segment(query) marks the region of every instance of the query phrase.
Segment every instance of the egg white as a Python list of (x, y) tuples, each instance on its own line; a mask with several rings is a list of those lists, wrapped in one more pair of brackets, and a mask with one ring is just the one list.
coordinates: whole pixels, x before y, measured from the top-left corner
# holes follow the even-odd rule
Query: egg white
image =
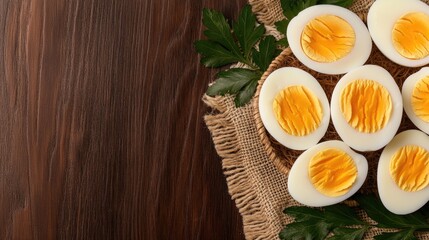
[(405, 81), (402, 88), (402, 95), (403, 99), (404, 109), (406, 113), (409, 118), (413, 123), (416, 126), (421, 130), (428, 134), (429, 134), (429, 123), (424, 121), (416, 115), (413, 109), (411, 100), (413, 91), (416, 84), (417, 83), (422, 79), (429, 75), (429, 67), (424, 67), (419, 71), (409, 76)]
[(390, 161), (393, 155), (402, 147), (409, 145), (414, 145), (419, 146), (429, 151), (429, 136), (418, 130), (408, 130), (398, 134), (385, 148), (382, 153), (378, 164), (377, 175), (377, 185), (381, 201), (386, 208), (393, 213), (398, 214), (409, 214), (419, 209), (429, 201), (429, 186), (419, 191), (413, 192), (408, 192), (401, 189), (396, 184), (390, 174)]
[[(288, 148), (298, 150), (304, 150), (318, 143), (325, 134), (329, 124), (330, 116), (330, 112), (329, 103), (325, 93), (318, 81), (308, 73), (300, 69), (292, 67), (285, 67), (276, 70), (269, 75), (262, 86), (259, 97), (259, 110), (262, 122), (269, 133), (280, 143)], [(273, 102), (277, 94), (287, 87), (297, 85), (301, 85), (307, 88), (318, 98), (323, 110), (323, 114), (320, 125), (316, 130), (309, 134), (304, 136), (293, 136), (284, 131), (277, 120), (273, 108)]]
[[(372, 42), (368, 30), (363, 22), (356, 14), (345, 8), (332, 5), (316, 5), (303, 10), (295, 17), (289, 23), (287, 30), (287, 37), (290, 48), (297, 59), (301, 61), (305, 65), (310, 68), (321, 73), (330, 74), (342, 74), (348, 72), (354, 68), (362, 65), (366, 62), (370, 55), (372, 47)], [(355, 45), (348, 55), (334, 62), (326, 63), (317, 62), (308, 57), (304, 52), (301, 46), (301, 38), (302, 32), (308, 22), (317, 17), (326, 14), (338, 16), (348, 22), (354, 30), (355, 34)]]
[[(338, 203), (347, 199), (359, 190), (363, 184), (366, 178), (368, 170), (368, 164), (365, 157), (355, 152), (342, 141), (333, 140), (324, 142), (312, 147), (301, 154), (294, 163), (289, 173), (288, 182), (288, 189), (291, 196), (297, 201), (305, 205), (315, 207), (319, 207), (331, 205)], [(323, 194), (318, 191), (311, 182), (308, 169), (311, 158), (319, 152), (328, 148), (334, 148), (339, 149), (347, 153), (352, 158), (356, 165), (358, 174), (355, 182), (349, 192), (341, 196), (335, 197), (330, 197)]]
[[(400, 125), (403, 111), (403, 106), (401, 93), (397, 84), (389, 72), (380, 66), (372, 65), (365, 65), (349, 72), (341, 78), (334, 89), (331, 100), (331, 114), (333, 123), (336, 130), (342, 140), (355, 150), (362, 151), (374, 151), (380, 149), (390, 142), (390, 141), (395, 135)], [(372, 80), (383, 85), (390, 95), (392, 103), (392, 113), (389, 121), (382, 130), (372, 133), (368, 133), (360, 132), (351, 126), (349, 124), (342, 114), (340, 106), (341, 103), (340, 98), (342, 91), (349, 83), (359, 79), (363, 79)]]
[(367, 17), (368, 28), (371, 36), (375, 44), (384, 55), (392, 61), (398, 64), (409, 67), (418, 67), (429, 63), (429, 56), (422, 59), (415, 60), (406, 58), (397, 52), (393, 44), (392, 37), (392, 30), (397, 20), (409, 12), (422, 12), (429, 15), (429, 6), (419, 0), (376, 0), (370, 8)]

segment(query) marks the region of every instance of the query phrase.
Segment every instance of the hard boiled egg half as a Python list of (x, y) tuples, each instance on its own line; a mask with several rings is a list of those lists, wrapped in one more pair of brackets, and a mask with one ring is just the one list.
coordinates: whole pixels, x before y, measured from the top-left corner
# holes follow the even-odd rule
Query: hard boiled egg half
[(377, 179), (378, 191), (382, 202), (387, 209), (396, 214), (406, 214), (414, 212), (423, 206), (429, 199), (429, 137), (421, 131), (415, 130), (408, 130), (397, 135), (386, 147), (381, 154), (378, 166)]
[(402, 93), (404, 108), (405, 111), (410, 120), (421, 130), (428, 134), (429, 134), (429, 68), (425, 67), (419, 71), (409, 76), (404, 83), (402, 89)]
[(308, 206), (317, 207), (332, 205), (340, 202), (350, 197), (360, 189), (366, 178), (368, 170), (368, 164), (366, 158), (350, 149), (344, 142), (334, 140), (321, 143), (307, 150), (299, 156), (290, 171), (288, 181), (288, 190), (292, 197), (297, 201)]
[(344, 8), (332, 5), (317, 5), (305, 9), (290, 21), (287, 31), (287, 37), (290, 48), (298, 60), (308, 67), (321, 73), (330, 74), (342, 74), (347, 72), (356, 67), (363, 65), (369, 57), (371, 52), (372, 42), (368, 30), (360, 18), (354, 13)]
[(415, 67), (422, 66), (429, 63), (429, 6), (418, 0), (376, 0), (370, 8), (368, 13), (367, 20), (369, 31), (374, 42), (383, 54), (392, 61), (398, 64), (409, 67)]
[(402, 96), (397, 84), (391, 75), (384, 68), (374, 65), (366, 65), (355, 69), (346, 74), (339, 80), (333, 92), (331, 102), (331, 110), (332, 120), (335, 128), (342, 140), (355, 150), (362, 151), (374, 151), (382, 148), (394, 137), (399, 127), (401, 121), (403, 109)]
[(269, 75), (263, 84), (260, 92), (259, 101), (259, 110), (261, 119), (266, 129), (278, 142), (291, 149), (300, 150), (304, 150), (318, 143), (325, 133), (328, 127), (330, 116), (329, 103), (325, 93), (318, 81), (308, 73), (300, 69), (291, 67), (285, 67), (276, 70)]

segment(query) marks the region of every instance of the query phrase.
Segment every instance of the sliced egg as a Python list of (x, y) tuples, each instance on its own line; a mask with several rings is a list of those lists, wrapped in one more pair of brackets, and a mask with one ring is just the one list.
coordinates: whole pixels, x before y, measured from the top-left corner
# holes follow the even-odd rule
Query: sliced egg
[(332, 5), (317, 5), (308, 8), (302, 11), (290, 21), (287, 31), (287, 37), (290, 48), (295, 56), (306, 66), (321, 73), (330, 74), (340, 74), (345, 73), (356, 67), (363, 65), (369, 57), (371, 52), (372, 42), (368, 30), (360, 18), (354, 13), (344, 8)]
[(288, 182), (288, 190), (292, 197), (297, 201), (308, 206), (317, 207), (332, 205), (340, 202), (350, 197), (360, 189), (366, 178), (368, 170), (368, 164), (365, 157), (355, 152), (343, 142), (335, 140), (324, 142), (312, 147), (301, 154), (294, 163), (289, 173)]
[(394, 79), (386, 70), (379, 66), (373, 65), (366, 65), (355, 69), (346, 74), (339, 80), (333, 92), (331, 102), (331, 113), (334, 126), (341, 139), (351, 147), (359, 151), (374, 151), (382, 148), (394, 137), (399, 127), (402, 116), (403, 108), (401, 93)]
[(304, 150), (318, 143), (325, 133), (329, 124), (330, 116), (329, 103), (325, 93), (321, 86), (315, 78), (308, 73), (300, 69), (291, 67), (284, 67), (276, 70), (269, 75), (263, 84), (260, 92), (259, 101), (259, 110), (262, 122), (267, 130), (278, 142), (291, 149), (300, 150)]
[(429, 134), (429, 67), (425, 67), (419, 71), (409, 76), (404, 83), (402, 89), (402, 93), (404, 108), (405, 111), (410, 120), (421, 130), (428, 134)]
[(374, 42), (383, 54), (392, 61), (398, 64), (409, 67), (415, 67), (422, 66), (429, 63), (429, 6), (418, 0), (376, 0), (370, 8), (368, 13), (367, 20), (369, 31)]
[(421, 131), (415, 130), (409, 130), (399, 133), (386, 147), (382, 153), (378, 164), (377, 177), (377, 183), (379, 195), (384, 206), (390, 211), (396, 214), (406, 214), (414, 212), (423, 206), (429, 199), (429, 137)]

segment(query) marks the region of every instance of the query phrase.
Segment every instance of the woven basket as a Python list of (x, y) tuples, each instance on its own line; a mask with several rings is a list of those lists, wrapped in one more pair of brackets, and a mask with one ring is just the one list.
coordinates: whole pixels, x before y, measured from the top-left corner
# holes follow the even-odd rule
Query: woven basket
[[(302, 152), (286, 148), (269, 135), (264, 126), (260, 117), (258, 104), (259, 100), (259, 94), (262, 86), (266, 78), (275, 70), (285, 66), (297, 67), (308, 72), (318, 80), (330, 100), (334, 88), (338, 80), (344, 75), (328, 75), (319, 73), (306, 67), (296, 59), (288, 47), (273, 61), (260, 80), (255, 97), (254, 106), (254, 117), (260, 138), (269, 157), (279, 171), (285, 174), (288, 173), (295, 160)], [(373, 45), (373, 50), (366, 64), (373, 64), (378, 65), (388, 70), (395, 80), (400, 88), (407, 77), (421, 68), (409, 68), (398, 65), (392, 62), (388, 59)], [(362, 153), (367, 159), (369, 164), (369, 173), (365, 184), (362, 189), (363, 192), (372, 192), (376, 191), (376, 172), (378, 160), (382, 150)], [(334, 140), (341, 140), (333, 125), (331, 120), (328, 129), (321, 141)], [(415, 127), (404, 113), (403, 118), (399, 130), (399, 132), (409, 129), (415, 129)], [(365, 15), (362, 15), (361, 17), (365, 22), (366, 18)]]

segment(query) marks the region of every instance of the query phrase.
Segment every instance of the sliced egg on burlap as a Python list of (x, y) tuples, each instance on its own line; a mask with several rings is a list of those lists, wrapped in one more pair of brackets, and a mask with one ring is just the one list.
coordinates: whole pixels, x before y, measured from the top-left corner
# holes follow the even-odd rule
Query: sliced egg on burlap
[(330, 74), (342, 74), (364, 64), (371, 54), (372, 42), (368, 30), (362, 21), (356, 14), (345, 8), (332, 5), (317, 5), (308, 8), (302, 11), (290, 21), (287, 31), (287, 37), (290, 48), (298, 60), (308, 67), (321, 73)]
[(366, 178), (368, 170), (368, 164), (365, 157), (355, 152), (342, 141), (333, 140), (324, 142), (312, 147), (301, 154), (294, 163), (289, 173), (288, 182), (288, 190), (292, 197), (297, 201), (307, 206), (318, 207), (326, 206), (336, 204), (349, 198), (361, 188)]
[(404, 108), (405, 111), (410, 120), (421, 130), (428, 134), (429, 134), (429, 67), (425, 67), (419, 71), (409, 76), (404, 83), (402, 89), (402, 93)]
[(370, 8), (368, 13), (367, 20), (369, 31), (374, 42), (383, 54), (392, 61), (398, 64), (409, 67), (415, 67), (422, 66), (429, 63), (429, 6), (418, 0), (376, 0)]
[(427, 203), (429, 199), (429, 137), (421, 131), (415, 130), (409, 130), (400, 133), (386, 146), (382, 153), (378, 164), (377, 177), (377, 183), (379, 195), (384, 206), (390, 211), (396, 214), (406, 214), (411, 213), (417, 210)]
[(308, 73), (300, 69), (291, 67), (285, 67), (276, 70), (269, 75), (263, 84), (260, 92), (259, 101), (259, 110), (261, 119), (266, 129), (278, 142), (291, 149), (300, 150), (304, 150), (318, 143), (325, 133), (328, 127), (330, 116), (329, 103), (325, 93), (318, 81)]
[(365, 65), (351, 71), (342, 77), (337, 83), (332, 95), (331, 104), (331, 114), (333, 123), (336, 130), (342, 140), (355, 150), (362, 151), (374, 151), (382, 148), (393, 138), (397, 131), (401, 122), (403, 106), (401, 93), (397, 84), (391, 75), (386, 70), (379, 66), (373, 65)]

